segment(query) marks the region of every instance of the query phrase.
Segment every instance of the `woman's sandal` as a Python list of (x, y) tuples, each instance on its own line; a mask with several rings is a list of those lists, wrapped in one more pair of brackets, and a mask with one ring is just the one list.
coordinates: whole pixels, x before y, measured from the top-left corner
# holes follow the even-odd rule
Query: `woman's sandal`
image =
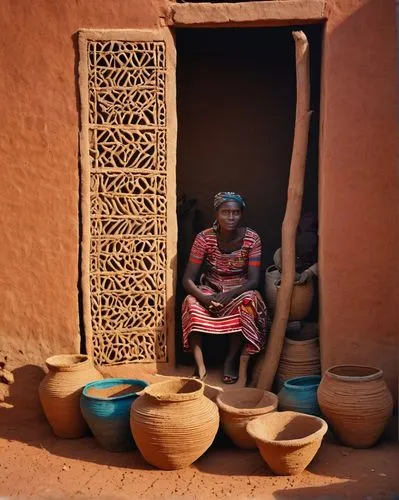
[(238, 380), (238, 376), (235, 376), (224, 374), (222, 380), (223, 383), (226, 384), (235, 384)]

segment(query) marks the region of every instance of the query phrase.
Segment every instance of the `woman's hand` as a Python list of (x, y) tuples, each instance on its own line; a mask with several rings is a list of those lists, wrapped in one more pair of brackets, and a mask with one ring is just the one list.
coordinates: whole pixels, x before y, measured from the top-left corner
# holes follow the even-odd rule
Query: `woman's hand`
[(213, 301), (219, 303), (223, 306), (227, 305), (235, 296), (237, 294), (233, 291), (230, 291), (226, 292), (220, 292), (213, 296)]
[(304, 284), (307, 282), (311, 281), (313, 278), (313, 273), (310, 269), (306, 269), (308, 270), (303, 271), (300, 276), (298, 280), (299, 285), (300, 284)]

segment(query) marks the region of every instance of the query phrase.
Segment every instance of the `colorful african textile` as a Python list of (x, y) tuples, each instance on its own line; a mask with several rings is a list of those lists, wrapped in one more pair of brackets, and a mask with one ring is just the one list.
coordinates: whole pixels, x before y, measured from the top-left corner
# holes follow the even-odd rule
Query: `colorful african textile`
[[(186, 350), (190, 349), (189, 338), (190, 332), (196, 332), (214, 334), (242, 333), (247, 341), (246, 351), (250, 354), (258, 352), (264, 347), (267, 324), (267, 312), (266, 307), (259, 292), (251, 290), (243, 293), (234, 299), (215, 314), (211, 314), (195, 297), (188, 295), (183, 302), (182, 311), (183, 343)], [(198, 264), (205, 262), (206, 271), (201, 280), (200, 289), (205, 293), (211, 295), (220, 292), (225, 292), (245, 284), (248, 279), (248, 266), (260, 266), (261, 252), (261, 241), (256, 232), (250, 229), (246, 228), (241, 248), (230, 253), (222, 253), (219, 248), (215, 231), (211, 228), (198, 234), (192, 247), (189, 261)]]
[(243, 197), (240, 194), (232, 192), (218, 192), (214, 197), (214, 209), (217, 210), (223, 203), (231, 201), (239, 203), (242, 208), (246, 208), (246, 204)]

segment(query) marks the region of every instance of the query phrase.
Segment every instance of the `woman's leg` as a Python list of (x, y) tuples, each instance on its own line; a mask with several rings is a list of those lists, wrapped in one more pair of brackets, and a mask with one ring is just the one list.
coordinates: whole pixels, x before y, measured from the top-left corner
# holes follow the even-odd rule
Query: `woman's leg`
[(202, 345), (203, 337), (201, 333), (195, 332), (190, 333), (190, 342), (193, 354), (197, 367), (198, 375), (201, 380), (203, 380), (206, 374), (206, 368), (204, 362), (202, 349)]
[(229, 350), (225, 361), (224, 366), (223, 382), (228, 383), (234, 383), (238, 380), (239, 362), (241, 352), (244, 345), (245, 339), (241, 333), (237, 333), (229, 335)]

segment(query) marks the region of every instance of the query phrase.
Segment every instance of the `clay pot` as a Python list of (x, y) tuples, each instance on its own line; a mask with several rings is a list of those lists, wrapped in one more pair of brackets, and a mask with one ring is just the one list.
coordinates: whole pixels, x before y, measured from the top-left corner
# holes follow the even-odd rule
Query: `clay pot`
[(169, 470), (187, 467), (200, 457), (211, 445), (216, 435), (219, 424), (219, 414), (217, 406), (204, 395), (204, 384), (198, 380), (187, 378), (177, 378), (172, 380), (164, 381), (147, 387), (142, 394), (132, 405), (130, 423), (133, 436), (139, 450), (147, 462), (161, 469)]
[(135, 444), (131, 434), (130, 425), (130, 409), (133, 402), (138, 397), (137, 393), (144, 389), (148, 385), (146, 381), (132, 379), (111, 378), (90, 383), (84, 387), (80, 400), (80, 406), (83, 416), (95, 437), (104, 448), (110, 451), (127, 451), (134, 448)]
[(278, 395), (279, 405), (279, 411), (294, 411), (312, 415), (321, 416), (320, 409), (317, 400), (317, 390), (321, 380), (321, 376), (307, 376), (290, 379), (285, 381), (281, 390)]
[[(311, 309), (314, 293), (314, 286), (311, 280), (305, 283), (301, 284), (295, 282), (294, 284), (291, 301), (290, 311), (288, 321), (296, 321), (305, 319), (309, 314)], [(277, 290), (276, 301), (278, 296), (280, 286), (280, 282), (278, 280), (275, 284)]]
[(269, 309), (274, 313), (276, 306), (277, 287), (276, 287), (275, 283), (281, 279), (281, 274), (279, 270), (278, 270), (276, 266), (272, 265), (267, 268), (265, 272), (265, 293), (266, 303)]
[[(314, 286), (312, 280), (302, 284), (296, 283), (295, 281), (291, 301), (291, 306), (288, 320), (290, 321), (304, 320), (309, 314), (311, 309), (314, 293)], [(281, 281), (281, 274), (276, 266), (270, 266), (266, 269), (265, 276), (265, 293), (267, 305), (273, 314), (274, 314), (276, 307), (276, 303)]]
[(80, 438), (88, 432), (88, 428), (86, 423), (81, 414), (80, 407), (80, 398), (83, 387), (88, 383), (93, 381), (103, 379), (102, 375), (95, 369), (91, 361), (87, 355), (73, 354), (67, 355), (57, 355), (49, 358), (45, 361), (49, 371), (39, 386), (39, 396), (45, 414), (55, 434), (60, 437), (65, 438)]
[(321, 371), (320, 364), (320, 354), (318, 338), (309, 339), (307, 340), (292, 340), (285, 337), (284, 343), (276, 376), (277, 390), (281, 390), (285, 381), (289, 379), (294, 378), (311, 375), (320, 375)]
[(294, 412), (288, 411), (286, 412), (276, 412), (265, 415), (249, 422), (247, 429), (248, 433), (253, 437), (263, 458), (273, 472), (278, 475), (295, 475), (304, 471), (316, 454), (321, 445), (322, 439), (328, 428), (326, 422), (321, 418)]
[(318, 390), (318, 401), (322, 412), (338, 437), (344, 444), (356, 448), (368, 448), (375, 444), (379, 439), (392, 414), (393, 406), (392, 396), (385, 383), (382, 370), (373, 367), (352, 365), (333, 366), (325, 372)]
[(251, 449), (257, 448), (255, 442), (247, 433), (246, 428), (248, 422), (260, 416), (276, 410), (278, 403), (278, 399), (275, 394), (260, 389), (250, 388), (243, 388), (224, 392), (218, 395), (216, 401), (220, 411), (220, 418), (223, 430), (232, 440), (236, 445), (242, 448)]

